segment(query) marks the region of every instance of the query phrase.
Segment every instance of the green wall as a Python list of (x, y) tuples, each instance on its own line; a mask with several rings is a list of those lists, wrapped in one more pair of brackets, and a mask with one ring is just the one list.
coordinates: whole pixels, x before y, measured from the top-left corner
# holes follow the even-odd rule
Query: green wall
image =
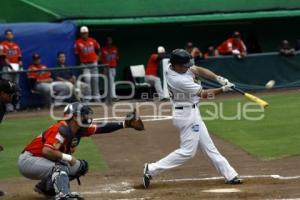
[(120, 50), (120, 67), (118, 73), (118, 79), (123, 79), (125, 71), (128, 69), (129, 65), (140, 64), (146, 64), (149, 57), (152, 52), (156, 51), (157, 46), (164, 45), (169, 53), (173, 49), (183, 47), (187, 41), (192, 41), (203, 50), (208, 44), (218, 45), (228, 37), (235, 30), (239, 30), (244, 38), (248, 37), (249, 33), (255, 33), (264, 52), (277, 51), (280, 41), (287, 38), (294, 45), (295, 41), (300, 37), (300, 18), (291, 18), (274, 21), (251, 21), (203, 24), (185, 24), (134, 26), (124, 26), (112, 27), (96, 26), (92, 27), (92, 36), (98, 39), (98, 41), (103, 45), (104, 37), (109, 34), (112, 35)]

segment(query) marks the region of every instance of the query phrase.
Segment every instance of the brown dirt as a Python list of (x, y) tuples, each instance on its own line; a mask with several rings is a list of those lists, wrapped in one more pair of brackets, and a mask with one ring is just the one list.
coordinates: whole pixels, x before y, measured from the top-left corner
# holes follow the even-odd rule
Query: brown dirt
[[(173, 179), (194, 179), (215, 177), (220, 176), (200, 151), (196, 157), (182, 166), (164, 173), (153, 179), (150, 189), (146, 190), (142, 188), (142, 172), (144, 163), (158, 160), (178, 147), (179, 141), (179, 133), (177, 129), (173, 127), (171, 120), (165, 120), (165, 121), (145, 122), (146, 131), (141, 133), (126, 129), (118, 131), (114, 134), (95, 136), (93, 139), (99, 149), (102, 153), (107, 164), (107, 169), (98, 173), (91, 173), (82, 179), (82, 186), (78, 186), (72, 182), (72, 190), (81, 192), (88, 199), (168, 199), (172, 200), (185, 199), (277, 199), (300, 198), (300, 192), (299, 188), (300, 180), (296, 178), (287, 180), (275, 179), (270, 177), (262, 178), (244, 178), (244, 184), (235, 186), (224, 184), (223, 179), (215, 180), (163, 181)], [(215, 136), (212, 137), (216, 145), (222, 153), (242, 176), (249, 175), (268, 175), (295, 176), (300, 175), (299, 171), (300, 165), (300, 156), (289, 157), (277, 160), (267, 161), (262, 161), (253, 157), (236, 146), (228, 143)], [(44, 198), (36, 194), (31, 190), (36, 181), (31, 181), (24, 178), (17, 178), (0, 182), (0, 187), (9, 193), (2, 199), (13, 200), (11, 199), (25, 200), (29, 199), (38, 200)], [(216, 193), (202, 192), (205, 190), (224, 188), (235, 188), (240, 190), (240, 192), (232, 193)], [(149, 110), (143, 109), (142, 113), (149, 113)]]

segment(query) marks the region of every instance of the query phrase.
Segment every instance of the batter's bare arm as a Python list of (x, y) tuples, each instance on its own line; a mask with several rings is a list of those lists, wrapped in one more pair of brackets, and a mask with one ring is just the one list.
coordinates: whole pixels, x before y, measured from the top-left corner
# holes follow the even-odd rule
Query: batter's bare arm
[(202, 90), (202, 91), (198, 93), (198, 96), (202, 98), (206, 98), (214, 96), (219, 94), (223, 92), (223, 89), (221, 88), (215, 88), (217, 89), (212, 89)]
[(223, 86), (228, 84), (230, 84), (228, 83), (233, 84), (229, 82), (229, 80), (223, 77), (216, 74), (210, 70), (203, 67), (197, 66), (192, 66), (191, 69), (196, 76), (199, 76), (216, 81)]
[(195, 75), (196, 74), (198, 76), (199, 76), (209, 79), (213, 80), (217, 80), (218, 75), (215, 74), (215, 73), (208, 69), (198, 66), (195, 66), (195, 65), (191, 67), (191, 69)]

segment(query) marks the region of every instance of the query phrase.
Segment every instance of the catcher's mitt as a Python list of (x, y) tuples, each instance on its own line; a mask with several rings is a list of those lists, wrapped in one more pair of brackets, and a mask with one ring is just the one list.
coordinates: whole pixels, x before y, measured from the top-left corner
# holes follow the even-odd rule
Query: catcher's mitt
[(69, 176), (70, 181), (75, 180), (73, 179), (77, 179), (78, 186), (79, 185), (81, 185), (80, 177), (86, 175), (89, 169), (89, 166), (87, 161), (85, 160), (78, 160), (80, 161), (80, 165), (76, 173), (77, 174), (75, 174), (71, 176)]
[(128, 128), (134, 128), (136, 130), (140, 131), (144, 130), (144, 125), (140, 117), (137, 114), (135, 109), (132, 113), (127, 114), (127, 115), (125, 119), (125, 127)]

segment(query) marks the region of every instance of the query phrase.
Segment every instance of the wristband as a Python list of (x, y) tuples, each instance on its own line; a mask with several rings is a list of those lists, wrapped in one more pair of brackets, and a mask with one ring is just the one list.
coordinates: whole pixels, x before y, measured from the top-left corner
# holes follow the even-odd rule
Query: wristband
[(71, 155), (62, 153), (62, 160), (70, 162), (71, 160), (72, 162), (72, 158), (73, 159)]

